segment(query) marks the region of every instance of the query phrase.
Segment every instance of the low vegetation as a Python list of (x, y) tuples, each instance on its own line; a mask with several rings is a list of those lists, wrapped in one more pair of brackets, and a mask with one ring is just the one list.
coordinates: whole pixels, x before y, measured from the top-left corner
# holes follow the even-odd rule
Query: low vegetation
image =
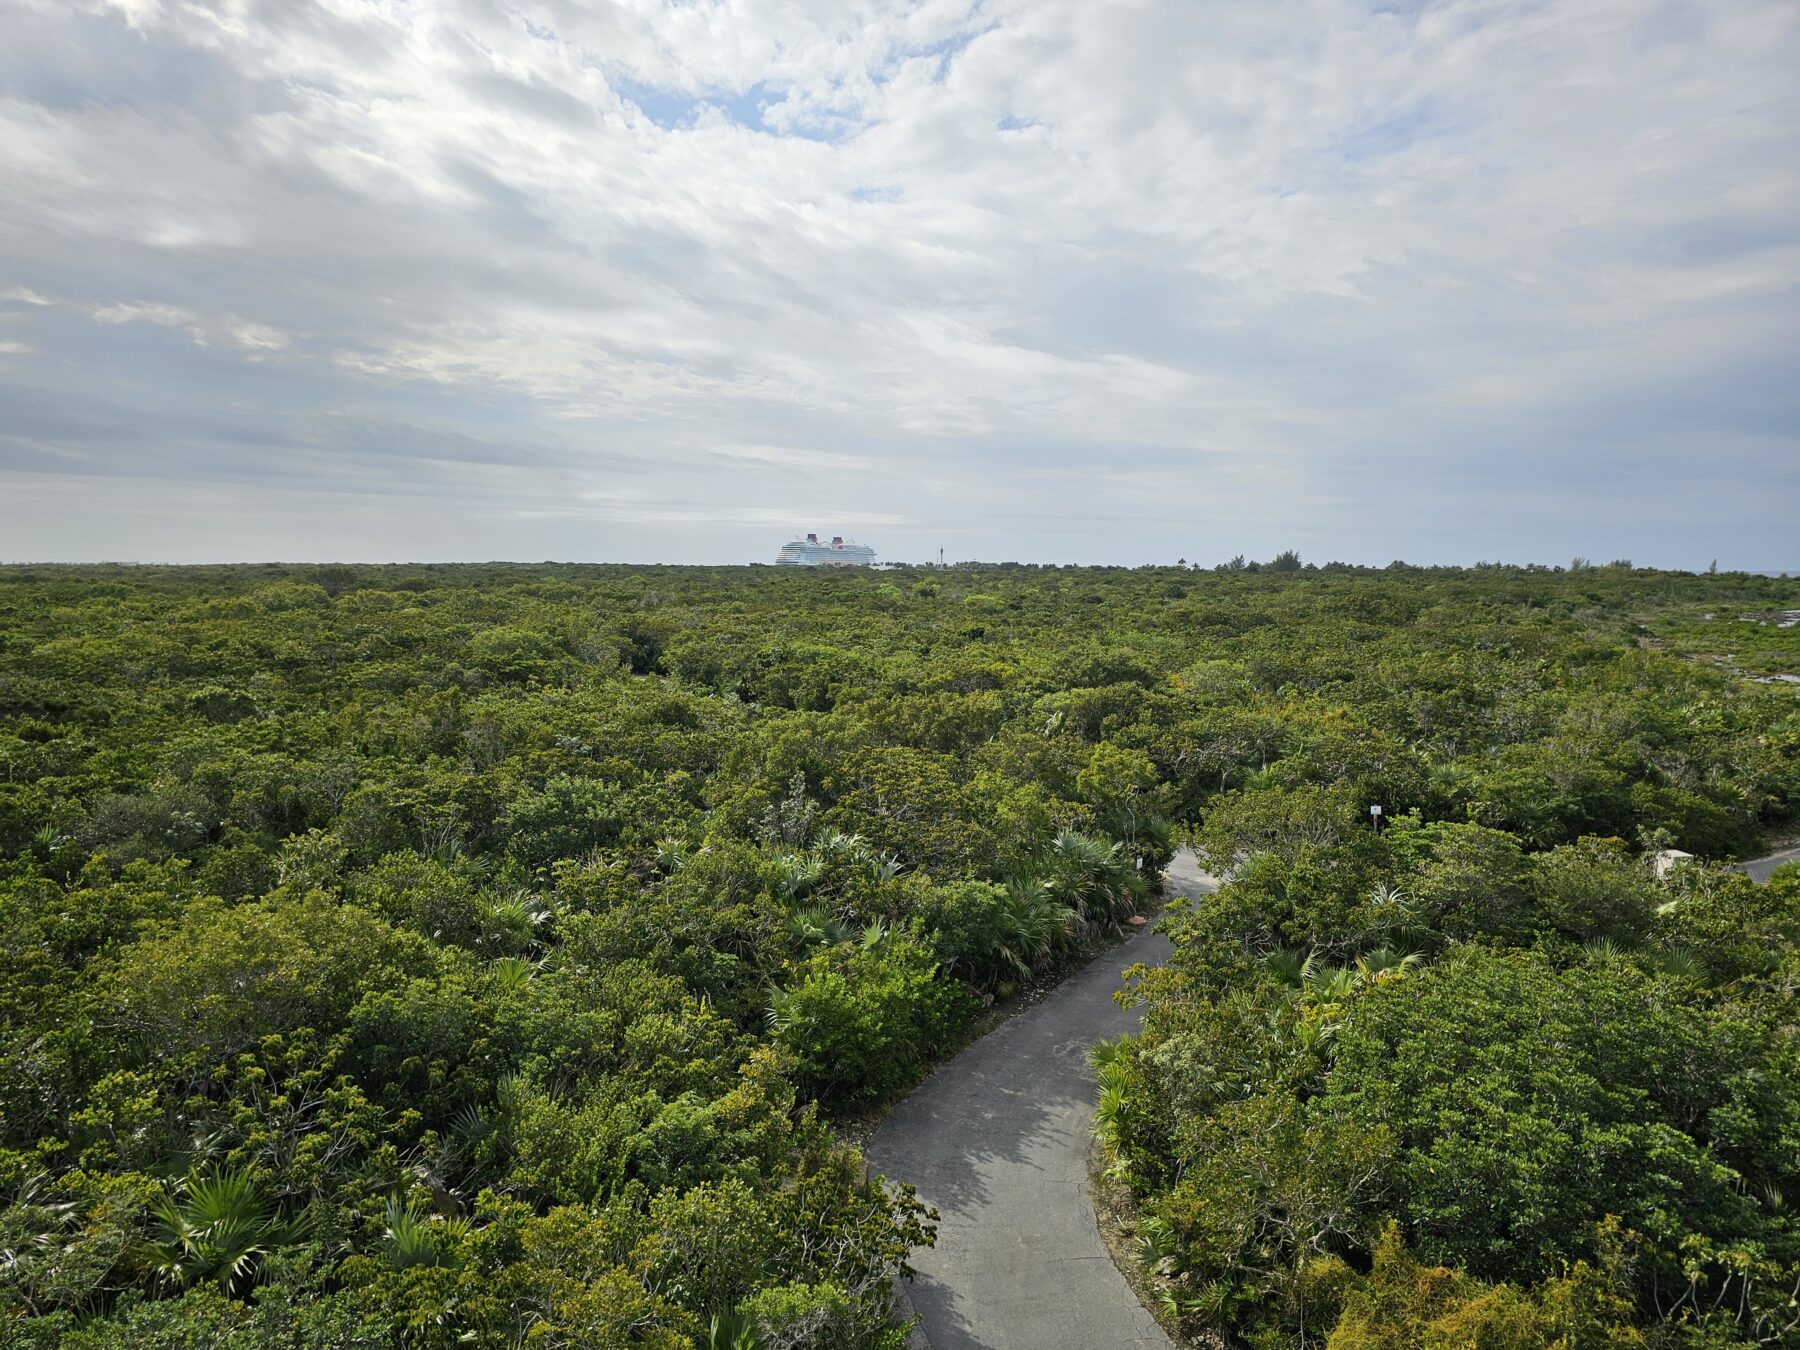
[(1108, 1051), (1101, 1119), (1116, 1167), (1141, 1199), (1143, 1253), (1188, 1325), (1264, 1345), (1771, 1344), (1792, 1333), (1799, 1130), (1792, 1011), (1800, 886), (1758, 888), (1704, 863), (1656, 879), (1645, 858), (1670, 844), (1715, 861), (1751, 853), (1800, 803), (1796, 689), (1748, 680), (1724, 659), (1739, 624), (1761, 674), (1800, 673), (1796, 633), (1753, 617), (1800, 607), (1795, 582), (1635, 571), (1309, 567), (1288, 556), (1219, 570), (990, 567), (870, 572), (500, 567), (0, 568), (0, 1340), (25, 1347), (898, 1347), (890, 1290), (933, 1221), (901, 1179), (870, 1178), (833, 1123), (903, 1093), (986, 1005), (1058, 970), (1146, 906), (1183, 829), (1233, 881), (1177, 919), (1178, 962), (1142, 983), (1147, 1031)]

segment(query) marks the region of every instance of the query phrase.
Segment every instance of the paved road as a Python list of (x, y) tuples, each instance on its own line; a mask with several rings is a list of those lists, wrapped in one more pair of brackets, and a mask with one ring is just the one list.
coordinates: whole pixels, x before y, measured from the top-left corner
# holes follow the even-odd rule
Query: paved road
[[(940, 1069), (892, 1113), (871, 1141), (867, 1152), (876, 1171), (912, 1182), (941, 1215), (937, 1245), (914, 1258), (919, 1274), (908, 1290), (930, 1350), (1170, 1350), (1170, 1342), (1119, 1275), (1102, 1244), (1087, 1189), (1087, 1156), (1095, 1086), (1085, 1051), (1096, 1040), (1136, 1029), (1142, 1015), (1120, 1009), (1111, 999), (1126, 965), (1165, 960), (1170, 945), (1162, 937), (1144, 932), (1059, 985), (1043, 1003), (1009, 1020)], [(1215, 885), (1185, 849), (1167, 871), (1170, 889), (1192, 894)], [(1743, 865), (1760, 882), (1781, 862), (1800, 860), (1797, 848)]]
[[(1095, 1086), (1085, 1052), (1094, 1041), (1136, 1029), (1141, 1010), (1123, 1011), (1111, 1000), (1124, 968), (1139, 961), (1160, 963), (1170, 951), (1168, 940), (1145, 931), (1064, 982), (1040, 1004), (1009, 1020), (945, 1065), (892, 1113), (867, 1148), (875, 1171), (912, 1182), (941, 1215), (937, 1245), (916, 1255), (917, 1278), (908, 1290), (933, 1350), (1170, 1350), (1170, 1342), (1116, 1270), (1100, 1238), (1088, 1190), (1086, 1165)], [(1169, 887), (1190, 893), (1213, 885), (1185, 850), (1169, 869)]]
[(1741, 864), (1742, 868), (1758, 883), (1767, 882), (1775, 868), (1786, 863), (1800, 862), (1800, 848), (1791, 848), (1765, 857)]

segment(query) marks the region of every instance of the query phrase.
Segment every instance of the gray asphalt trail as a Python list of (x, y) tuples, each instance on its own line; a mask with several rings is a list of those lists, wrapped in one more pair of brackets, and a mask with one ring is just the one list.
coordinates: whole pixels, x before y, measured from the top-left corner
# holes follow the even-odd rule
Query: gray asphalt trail
[[(936, 1246), (915, 1254), (918, 1275), (907, 1291), (934, 1350), (1170, 1350), (1169, 1340), (1117, 1271), (1100, 1238), (1088, 1189), (1087, 1157), (1096, 1084), (1085, 1054), (1093, 1042), (1137, 1029), (1142, 1010), (1123, 1010), (1112, 1000), (1126, 966), (1162, 963), (1171, 950), (1167, 939), (1146, 931), (1102, 955), (1036, 1006), (1012, 1018), (943, 1066), (889, 1116), (866, 1150), (876, 1172), (913, 1183), (941, 1215)], [(1185, 850), (1167, 872), (1169, 890), (1192, 894), (1214, 885)]]
[(1800, 862), (1800, 847), (1781, 851), (1762, 858), (1739, 864), (1757, 883), (1766, 883), (1776, 868), (1787, 863)]
[[(1118, 1273), (1100, 1239), (1088, 1188), (1086, 1163), (1095, 1088), (1085, 1051), (1095, 1041), (1138, 1029), (1142, 1010), (1122, 1010), (1111, 1000), (1126, 966), (1164, 961), (1171, 949), (1165, 937), (1145, 932), (1102, 955), (1036, 1006), (1011, 1019), (946, 1064), (889, 1115), (866, 1150), (875, 1171), (911, 1183), (941, 1213), (937, 1245), (914, 1256), (918, 1275), (906, 1291), (922, 1322), (918, 1344), (933, 1350), (1171, 1350), (1170, 1342)], [(1194, 895), (1217, 885), (1184, 849), (1165, 874), (1170, 891)], [(1760, 883), (1783, 862), (1800, 861), (1800, 848), (1741, 864)]]

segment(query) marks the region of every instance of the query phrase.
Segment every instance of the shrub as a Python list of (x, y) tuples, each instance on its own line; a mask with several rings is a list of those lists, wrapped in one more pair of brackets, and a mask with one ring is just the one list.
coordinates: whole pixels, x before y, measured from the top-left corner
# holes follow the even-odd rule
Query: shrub
[(874, 950), (826, 950), (800, 966), (794, 980), (771, 996), (770, 1021), (774, 1039), (794, 1055), (796, 1076), (805, 1091), (838, 1105), (859, 1105), (881, 1100), (911, 1084), (925, 1065), (944, 1053), (948, 1043), (966, 1024), (975, 1002), (961, 985), (939, 977), (939, 963), (926, 949), (908, 940), (890, 940)]
[(506, 809), (501, 825), (508, 837), (508, 852), (531, 867), (544, 868), (560, 860), (578, 858), (596, 849), (617, 845), (631, 812), (627, 792), (615, 784), (563, 774), (551, 778), (541, 791), (529, 792), (514, 799)]

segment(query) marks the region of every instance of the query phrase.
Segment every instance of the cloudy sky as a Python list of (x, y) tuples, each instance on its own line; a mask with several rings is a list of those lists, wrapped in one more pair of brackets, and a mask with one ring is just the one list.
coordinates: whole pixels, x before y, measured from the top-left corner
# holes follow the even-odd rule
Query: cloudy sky
[(1574, 554), (1677, 566), (1800, 567), (1800, 8), (1787, 0), (428, 0), (0, 0), (0, 559), (418, 559), (764, 560), (797, 529), (854, 535), (888, 557), (1204, 563), (1292, 546), (1314, 561), (1565, 561)]

